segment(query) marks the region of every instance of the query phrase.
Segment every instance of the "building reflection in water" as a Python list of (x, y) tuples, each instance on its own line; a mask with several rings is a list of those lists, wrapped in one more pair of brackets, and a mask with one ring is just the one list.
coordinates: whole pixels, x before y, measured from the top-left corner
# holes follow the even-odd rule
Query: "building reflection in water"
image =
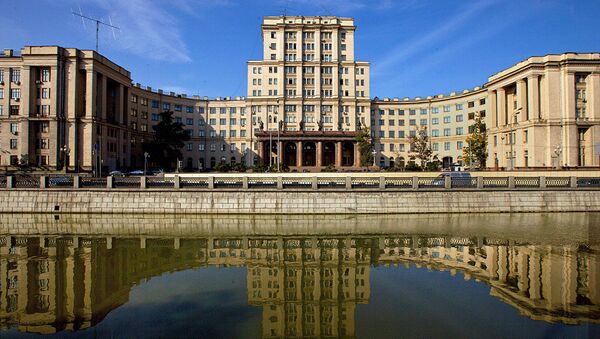
[(47, 333), (87, 328), (100, 322), (112, 310), (128, 302), (130, 290), (135, 285), (163, 273), (210, 266), (226, 266), (247, 267), (248, 304), (262, 308), (262, 337), (301, 336), (354, 336), (356, 305), (370, 302), (370, 269), (375, 265), (412, 266), (463, 274), (465, 279), (476, 279), (489, 285), (493, 296), (512, 306), (531, 319), (572, 324), (587, 322), (600, 323), (600, 266), (597, 247), (586, 244), (555, 245), (523, 243), (501, 238), (406, 234), (326, 236), (174, 237), (132, 237), (45, 235), (0, 235), (0, 328), (16, 327), (23, 332)]

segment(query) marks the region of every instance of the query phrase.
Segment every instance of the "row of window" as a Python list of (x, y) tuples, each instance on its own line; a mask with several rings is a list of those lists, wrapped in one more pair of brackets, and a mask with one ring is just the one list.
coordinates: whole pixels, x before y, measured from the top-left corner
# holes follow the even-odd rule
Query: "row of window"
[[(414, 109), (410, 109), (406, 110), (402, 109), (397, 110), (393, 109), (386, 109), (388, 110), (381, 109), (371, 109), (371, 115), (376, 115), (374, 114), (378, 113), (380, 117), (386, 115), (386, 110), (388, 115), (392, 116), (395, 115), (404, 115), (408, 112), (408, 115), (417, 115), (417, 110), (421, 115), (425, 115), (429, 112), (427, 108), (422, 108), (418, 109)], [(443, 112), (451, 112), (451, 105), (442, 105)], [(436, 114), (440, 112), (440, 107), (431, 107), (431, 113)], [(464, 104), (455, 104), (455, 110), (459, 111), (464, 109)], [(469, 108), (474, 107), (474, 102), (469, 102), (468, 104)], [(481, 99), (482, 105), (485, 104), (485, 99)], [(470, 105), (473, 103), (473, 106)]]
[[(49, 82), (50, 80), (50, 69), (48, 68), (41, 68), (43, 69), (39, 69), (37, 75), (37, 79), (41, 82)], [(17, 69), (12, 69), (10, 72), (10, 76), (11, 82), (16, 83), (20, 83), (21, 79), (21, 71)], [(2, 69), (0, 69), (0, 83), (4, 82), (5, 80), (5, 71)]]
[[(293, 31), (284, 32), (284, 38), (287, 40), (297, 39), (297, 32)], [(314, 39), (315, 35), (315, 31), (302, 31), (302, 39)], [(328, 40), (332, 39), (332, 32), (320, 32), (320, 40)], [(339, 31), (339, 39), (345, 40), (347, 32), (343, 31)], [(268, 33), (272, 39), (277, 39), (277, 31), (271, 31)]]
[[(397, 145), (392, 143), (388, 144), (381, 144), (377, 144), (377, 149), (382, 152), (386, 151), (386, 145), (390, 152), (405, 152), (407, 148), (406, 148), (405, 144), (399, 144)], [(462, 150), (464, 146), (464, 141), (455, 141), (455, 150)], [(451, 148), (452, 142), (445, 142), (441, 145), (443, 145), (443, 151), (448, 151), (452, 150)], [(440, 143), (434, 142), (432, 145), (432, 151), (440, 151)], [(411, 149), (409, 144), (409, 151), (412, 152), (415, 150)]]
[[(398, 133), (396, 135), (396, 131), (387, 131), (387, 138), (405, 138), (406, 136), (405, 131), (397, 131)], [(456, 127), (455, 130), (455, 135), (459, 136), (464, 134), (464, 127)], [(431, 129), (431, 137), (440, 137), (440, 129)], [(449, 137), (447, 136), (452, 136), (452, 128), (446, 128), (442, 130), (444, 136)], [(386, 131), (378, 131), (379, 138), (386, 138)], [(408, 135), (411, 137), (416, 137), (416, 130), (411, 130)], [(376, 131), (372, 131), (371, 133), (374, 138), (376, 135)]]
[[(218, 144), (211, 143), (208, 148), (211, 152), (215, 152), (218, 149), (223, 152), (227, 151), (228, 145), (229, 147), (229, 151), (234, 152), (238, 150), (237, 144), (236, 143), (232, 143), (228, 144), (223, 143), (218, 146), (216, 145)], [(241, 143), (240, 146), (240, 150), (242, 153), (246, 152), (247, 148), (247, 144), (245, 143)], [(186, 146), (186, 150), (189, 151), (193, 151), (194, 149), (194, 144), (192, 143), (187, 143)], [(206, 145), (202, 143), (201, 143), (199, 144), (198, 145), (198, 151), (205, 151), (206, 149)]]

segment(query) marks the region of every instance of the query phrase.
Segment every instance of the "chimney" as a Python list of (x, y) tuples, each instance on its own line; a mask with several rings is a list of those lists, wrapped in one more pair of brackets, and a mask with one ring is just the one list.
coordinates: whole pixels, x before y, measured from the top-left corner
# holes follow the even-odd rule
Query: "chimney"
[(13, 55), (13, 49), (4, 49), (4, 56), (8, 57), (12, 57)]

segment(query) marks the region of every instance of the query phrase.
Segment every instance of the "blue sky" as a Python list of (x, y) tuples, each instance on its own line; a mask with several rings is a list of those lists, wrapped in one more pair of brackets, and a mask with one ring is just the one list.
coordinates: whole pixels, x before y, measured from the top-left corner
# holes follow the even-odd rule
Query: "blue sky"
[(600, 1), (574, 0), (485, 0), (481, 1), (385, 0), (87, 0), (0, 0), (0, 48), (20, 48), (25, 45), (57, 45), (93, 50), (95, 43), (95, 27), (89, 21), (84, 24), (71, 14), (71, 9), (109, 21), (122, 28), (114, 33), (108, 29), (100, 29), (100, 52), (115, 62), (131, 71), (133, 81), (155, 88), (205, 96), (246, 96), (246, 60), (262, 59), (260, 26), (263, 15), (335, 15), (355, 18), (357, 26), (355, 49), (357, 59), (372, 62), (371, 95), (382, 97), (408, 97), (432, 95), (471, 88), (485, 83), (489, 76), (530, 56), (552, 53), (600, 51), (600, 26), (596, 18), (600, 10)]

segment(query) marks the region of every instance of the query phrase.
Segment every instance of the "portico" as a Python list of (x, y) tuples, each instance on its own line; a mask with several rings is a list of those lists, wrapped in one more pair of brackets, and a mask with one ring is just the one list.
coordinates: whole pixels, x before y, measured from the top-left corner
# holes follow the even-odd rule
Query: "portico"
[(292, 131), (280, 132), (279, 137), (275, 131), (271, 133), (263, 131), (256, 133), (258, 144), (259, 162), (266, 165), (276, 164), (281, 149), (281, 163), (291, 169), (319, 170), (332, 165), (339, 169), (348, 169), (360, 167), (360, 153), (356, 139), (357, 132), (341, 131), (337, 132), (331, 131)]

